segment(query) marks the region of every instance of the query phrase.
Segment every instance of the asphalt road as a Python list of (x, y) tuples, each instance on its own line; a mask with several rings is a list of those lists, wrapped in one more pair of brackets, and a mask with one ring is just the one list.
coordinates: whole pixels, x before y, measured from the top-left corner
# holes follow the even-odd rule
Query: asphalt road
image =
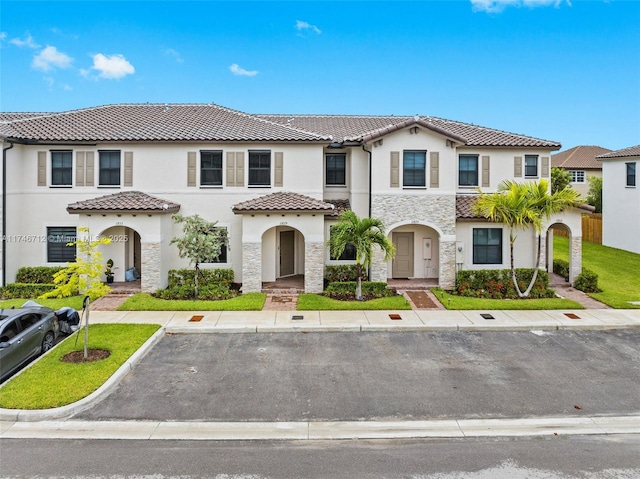
[(192, 478), (241, 479), (343, 479), (347, 478), (428, 479), (634, 479), (640, 478), (640, 441), (637, 436), (571, 436), (538, 438), (424, 440), (396, 441), (215, 442), (199, 441), (134, 441), (100, 440), (84, 441), (62, 440), (3, 440), (0, 478), (44, 477), (88, 479), (134, 477), (138, 479)]
[(621, 415), (640, 412), (640, 330), (611, 331), (499, 332), (452, 332), (213, 334), (168, 335), (153, 349), (111, 395), (75, 418), (100, 420), (119, 419), (234, 421), (262, 421), (486, 418), (542, 416)]

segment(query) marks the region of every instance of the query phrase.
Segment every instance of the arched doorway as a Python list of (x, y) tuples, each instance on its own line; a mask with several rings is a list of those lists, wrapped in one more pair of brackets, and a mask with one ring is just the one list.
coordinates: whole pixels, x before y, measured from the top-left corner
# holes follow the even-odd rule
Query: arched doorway
[(262, 276), (263, 288), (267, 288), (285, 284), (289, 287), (299, 286), (300, 290), (304, 288), (305, 257), (305, 239), (303, 234), (295, 228), (288, 226), (276, 226), (265, 231), (262, 236)]
[[(565, 223), (554, 223), (548, 226), (545, 244), (546, 254), (544, 254), (545, 266), (546, 271), (551, 275), (553, 272), (553, 265), (554, 259), (561, 259), (569, 262), (569, 276), (568, 281), (573, 281), (573, 277), (572, 272), (574, 269), (575, 256), (572, 252), (572, 231)], [(554, 243), (558, 243), (559, 249), (554, 248)], [(557, 241), (553, 240), (557, 237)]]
[(396, 249), (396, 255), (390, 262), (387, 269), (387, 279), (432, 280), (436, 285), (439, 277), (440, 260), (439, 241), (440, 233), (431, 227), (421, 224), (410, 223), (396, 226), (390, 230), (389, 236)]
[(114, 274), (114, 282), (130, 282), (131, 274), (127, 275), (127, 271), (135, 270), (134, 278), (139, 279), (142, 273), (142, 263), (141, 240), (140, 234), (132, 228), (125, 226), (114, 226), (106, 229), (99, 234), (110, 239), (112, 243), (101, 246), (104, 262), (110, 259), (114, 262), (113, 270)]

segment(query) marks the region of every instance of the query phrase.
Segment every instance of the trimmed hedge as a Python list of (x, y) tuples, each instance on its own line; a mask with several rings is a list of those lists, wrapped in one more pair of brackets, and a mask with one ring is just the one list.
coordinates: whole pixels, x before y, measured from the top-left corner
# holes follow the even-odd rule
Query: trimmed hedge
[[(357, 283), (353, 280), (348, 282), (337, 282), (329, 283), (324, 292), (324, 295), (333, 299), (353, 299), (355, 295)], [(397, 292), (388, 288), (386, 282), (372, 282), (364, 281), (361, 283), (363, 299), (367, 300), (377, 298), (395, 296)]]
[(553, 272), (567, 279), (569, 278), (569, 262), (565, 260), (559, 259), (553, 259)]
[[(519, 298), (512, 281), (511, 272), (508, 268), (501, 270), (469, 270), (459, 271), (456, 283), (456, 293), (461, 296), (495, 299), (515, 299)], [(547, 272), (539, 269), (535, 284), (528, 297), (532, 299), (555, 297), (555, 292), (548, 287), (549, 277)], [(534, 268), (518, 268), (515, 273), (521, 292), (526, 289), (534, 273)]]
[(0, 296), (4, 299), (27, 298), (36, 298), (56, 288), (55, 284), (18, 283), (17, 283), (12, 283), (0, 289)]
[[(348, 265), (327, 265), (325, 268), (325, 273), (324, 278), (327, 283), (357, 281), (357, 268), (355, 264), (350, 264)], [(361, 281), (367, 281), (367, 271), (363, 268), (361, 275)]]
[[(220, 300), (229, 299), (237, 296), (239, 292), (231, 287), (234, 279), (234, 273), (232, 269), (199, 269), (198, 280), (198, 299), (205, 300)], [(153, 296), (162, 299), (172, 300), (195, 299), (195, 289), (194, 287), (195, 269), (182, 269), (178, 270), (170, 270), (168, 276), (168, 288), (156, 291)]]
[(583, 268), (582, 273), (576, 277), (575, 284), (574, 283), (575, 288), (586, 293), (597, 293), (603, 291), (598, 288), (598, 275), (594, 272), (586, 268)]
[(20, 267), (16, 276), (16, 283), (43, 284), (53, 284), (53, 276), (58, 272), (65, 268), (64, 266), (56, 266), (52, 267), (46, 266), (40, 266), (36, 267)]

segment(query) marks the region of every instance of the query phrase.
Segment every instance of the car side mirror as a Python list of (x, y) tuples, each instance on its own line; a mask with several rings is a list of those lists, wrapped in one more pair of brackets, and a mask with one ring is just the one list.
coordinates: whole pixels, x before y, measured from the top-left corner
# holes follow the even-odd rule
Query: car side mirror
[(8, 342), (3, 342), (5, 341), (1, 342), (0, 343), (0, 349), (3, 349), (8, 347), (12, 344)]

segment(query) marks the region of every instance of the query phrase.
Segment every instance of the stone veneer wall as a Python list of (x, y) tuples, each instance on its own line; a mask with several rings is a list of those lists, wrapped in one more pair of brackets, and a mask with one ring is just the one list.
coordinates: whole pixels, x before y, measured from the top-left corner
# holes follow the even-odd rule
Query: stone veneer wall
[(261, 243), (243, 243), (242, 248), (242, 293), (257, 292), (261, 292), (262, 288), (262, 259), (261, 257), (262, 247)]
[(582, 237), (577, 237), (571, 234), (570, 247), (570, 252), (571, 266), (570, 277), (569, 279), (571, 284), (573, 284), (577, 276), (582, 273)]
[(304, 283), (305, 292), (310, 293), (320, 293), (323, 291), (324, 281), (324, 263), (325, 245), (321, 242), (315, 242), (305, 241), (305, 276)]
[(161, 265), (161, 245), (159, 242), (151, 243), (142, 242), (141, 245), (141, 292), (152, 292), (158, 290), (161, 286), (161, 273), (160, 269)]
[[(372, 217), (380, 219), (390, 234), (389, 228), (393, 225), (399, 223), (420, 224), (439, 228), (443, 235), (439, 238), (440, 252), (439, 262), (440, 266), (439, 277), (439, 285), (444, 288), (451, 288), (455, 286), (455, 244), (456, 222), (455, 194), (442, 195), (431, 194), (417, 195), (372, 195)], [(374, 256), (371, 268), (371, 281), (387, 281), (387, 265), (379, 248), (374, 248)]]

